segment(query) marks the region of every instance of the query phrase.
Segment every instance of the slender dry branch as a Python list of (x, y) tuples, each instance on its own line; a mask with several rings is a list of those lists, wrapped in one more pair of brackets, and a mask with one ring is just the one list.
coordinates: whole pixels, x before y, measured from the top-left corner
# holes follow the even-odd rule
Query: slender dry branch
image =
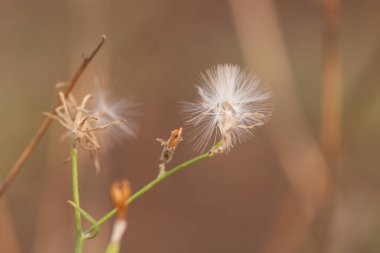
[(338, 160), (341, 146), (341, 123), (342, 111), (341, 107), (342, 99), (341, 62), (339, 48), (339, 24), (340, 0), (323, 0), (324, 24), (325, 28), (324, 49), (324, 61), (322, 73), (321, 96), (321, 107), (320, 130), (320, 138), (321, 146), (327, 158), (332, 165), (335, 165)]
[[(38, 130), (34, 136), (25, 148), (13, 166), (0, 187), (0, 198), (4, 194), (18, 174), (21, 170), (28, 159), (40, 141), (46, 132), (52, 121), (52, 117), (47, 117), (42, 123)], [(67, 89), (64, 94), (66, 98), (70, 94), (77, 83), (82, 74), (88, 65), (92, 60), (101, 48), (105, 42), (107, 36), (103, 35), (101, 41), (97, 46), (92, 52), (89, 57), (84, 57), (83, 61), (75, 73)], [(51, 112), (52, 116), (56, 114), (55, 108), (61, 105), (60, 101), (54, 108)]]

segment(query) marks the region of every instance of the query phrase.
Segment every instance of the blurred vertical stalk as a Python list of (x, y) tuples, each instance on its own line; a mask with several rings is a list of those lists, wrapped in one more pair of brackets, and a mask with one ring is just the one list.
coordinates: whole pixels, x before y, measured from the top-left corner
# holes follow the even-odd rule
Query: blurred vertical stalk
[[(330, 166), (330, 170), (339, 167), (339, 162), (341, 153), (342, 137), (342, 71), (339, 41), (340, 23), (340, 0), (322, 0), (322, 4), (324, 24), (324, 45), (323, 52), (324, 56), (322, 69), (321, 84), (321, 96), (320, 127), (319, 131), (321, 148)], [(336, 205), (335, 207), (336, 199), (335, 194), (337, 189), (333, 183), (332, 193), (330, 198), (326, 205), (324, 212), (321, 216), (324, 220), (330, 233), (331, 233), (332, 225), (337, 214)], [(334, 238), (336, 236), (325, 236), (323, 243), (323, 247), (329, 247), (329, 244), (334, 244), (330, 237)], [(334, 180), (334, 170), (331, 170), (332, 180)]]
[(21, 253), (18, 240), (16, 234), (15, 228), (12, 222), (11, 216), (7, 205), (6, 198), (2, 198), (0, 201), (0, 246), (1, 252)]
[(340, 0), (322, 0), (324, 19), (324, 59), (322, 71), (321, 96), (320, 136), (321, 146), (330, 164), (334, 165), (338, 162), (341, 146), (341, 138), (342, 96), (341, 60), (339, 46), (339, 28), (340, 6)]
[(276, 95), (276, 112), (267, 127), (271, 143), (291, 187), (288, 192), (284, 192), (278, 209), (271, 219), (271, 223), (268, 232), (267, 240), (259, 251), (264, 253), (271, 252), (292, 253), (298, 251), (304, 240), (310, 233), (314, 220), (324, 205), (330, 184), (328, 165), (318, 143), (314, 138), (306, 122), (299, 99), (296, 95), (294, 84), (294, 80), (283, 33), (273, 0), (230, 0), (231, 11), (243, 57), (248, 66), (253, 68), (255, 73), (271, 85)]

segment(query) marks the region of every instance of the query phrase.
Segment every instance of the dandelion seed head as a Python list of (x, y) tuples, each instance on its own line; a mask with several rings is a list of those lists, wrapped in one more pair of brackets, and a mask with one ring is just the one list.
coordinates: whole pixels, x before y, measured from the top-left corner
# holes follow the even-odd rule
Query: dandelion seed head
[(187, 124), (193, 127), (191, 140), (195, 142), (195, 149), (203, 151), (212, 142), (214, 144), (221, 139), (225, 142), (222, 146), (223, 151), (229, 151), (235, 144), (247, 141), (253, 136), (255, 128), (264, 124), (272, 114), (274, 106), (271, 91), (266, 87), (254, 76), (250, 72), (246, 71), (235, 65), (226, 64), (222, 65), (218, 65), (201, 74), (201, 84), (197, 86), (199, 96), (195, 102), (184, 102), (184, 111)]

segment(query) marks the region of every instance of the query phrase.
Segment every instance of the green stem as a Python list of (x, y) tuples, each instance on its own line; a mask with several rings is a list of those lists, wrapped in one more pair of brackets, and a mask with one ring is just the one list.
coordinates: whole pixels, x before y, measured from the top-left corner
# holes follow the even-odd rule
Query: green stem
[[(77, 149), (75, 145), (75, 140), (74, 142), (71, 149), (72, 172), (72, 179), (73, 197), (73, 201), (77, 207), (80, 207), (79, 192), (78, 174), (77, 153)], [(75, 212), (76, 234), (76, 242), (75, 253), (81, 253), (83, 248), (82, 228), (81, 225), (81, 216), (80, 212), (76, 209), (75, 208)]]
[[(126, 205), (130, 204), (152, 188), (175, 173), (189, 166), (207, 158), (212, 157), (212, 153), (211, 155), (210, 152), (207, 152), (183, 163), (170, 170), (158, 177), (153, 180), (130, 197), (127, 202)], [(98, 221), (96, 225), (99, 226), (106, 222), (107, 221), (111, 218), (116, 215), (117, 211), (117, 209), (115, 208), (109, 212), (101, 218)], [(94, 225), (87, 230), (85, 234), (91, 233), (97, 227)], [(222, 145), (222, 141), (215, 145), (212, 150), (215, 150)]]

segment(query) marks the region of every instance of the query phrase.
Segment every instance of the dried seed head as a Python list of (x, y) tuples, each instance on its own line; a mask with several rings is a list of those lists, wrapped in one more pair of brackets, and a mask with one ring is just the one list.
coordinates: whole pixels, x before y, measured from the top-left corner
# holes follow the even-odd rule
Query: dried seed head
[(55, 114), (45, 113), (49, 116), (58, 121), (61, 125), (65, 127), (67, 131), (64, 136), (73, 138), (78, 143), (80, 147), (89, 152), (90, 155), (98, 172), (100, 169), (99, 154), (100, 150), (108, 148), (111, 144), (134, 135), (132, 129), (136, 128), (133, 122), (128, 120), (128, 122), (122, 117), (121, 110), (126, 110), (128, 102), (121, 100), (115, 100), (110, 104), (106, 99), (106, 95), (98, 89), (96, 95), (94, 102), (91, 95), (86, 95), (79, 105), (75, 97), (71, 93), (66, 99), (63, 92), (58, 92), (61, 105), (55, 109)]
[(70, 95), (66, 100), (63, 93), (59, 91), (59, 97), (61, 102), (60, 106), (55, 109), (55, 114), (45, 113), (49, 116), (58, 121), (61, 125), (65, 127), (68, 132), (64, 136), (68, 137), (70, 136), (78, 143), (80, 147), (89, 152), (94, 161), (95, 166), (98, 172), (100, 168), (98, 155), (101, 148), (99, 143), (98, 138), (96, 133), (100, 130), (107, 128), (114, 124), (121, 123), (121, 121), (110, 122), (106, 125), (95, 127), (94, 123), (97, 119), (93, 116), (89, 114), (86, 107), (92, 97), (91, 95), (86, 95), (82, 100), (81, 104), (78, 104), (77, 101), (73, 95)]
[(255, 128), (262, 125), (268, 120), (272, 113), (274, 108), (272, 94), (270, 90), (262, 85), (258, 79), (250, 73), (239, 68), (238, 66), (225, 64), (226, 65), (218, 65), (208, 70), (202, 75), (202, 83), (198, 88), (199, 98), (194, 102), (188, 102), (184, 103), (184, 112), (187, 120), (187, 124), (194, 127), (191, 140), (195, 142), (195, 149), (203, 151), (212, 141), (214, 145), (219, 139), (223, 139), (223, 144), (216, 152), (227, 152), (237, 143), (246, 141), (253, 136)]
[(131, 192), (130, 184), (128, 180), (124, 179), (123, 180), (114, 182), (111, 188), (111, 196), (115, 206), (117, 209), (119, 218), (120, 217), (125, 217), (127, 210), (127, 202), (130, 196)]

